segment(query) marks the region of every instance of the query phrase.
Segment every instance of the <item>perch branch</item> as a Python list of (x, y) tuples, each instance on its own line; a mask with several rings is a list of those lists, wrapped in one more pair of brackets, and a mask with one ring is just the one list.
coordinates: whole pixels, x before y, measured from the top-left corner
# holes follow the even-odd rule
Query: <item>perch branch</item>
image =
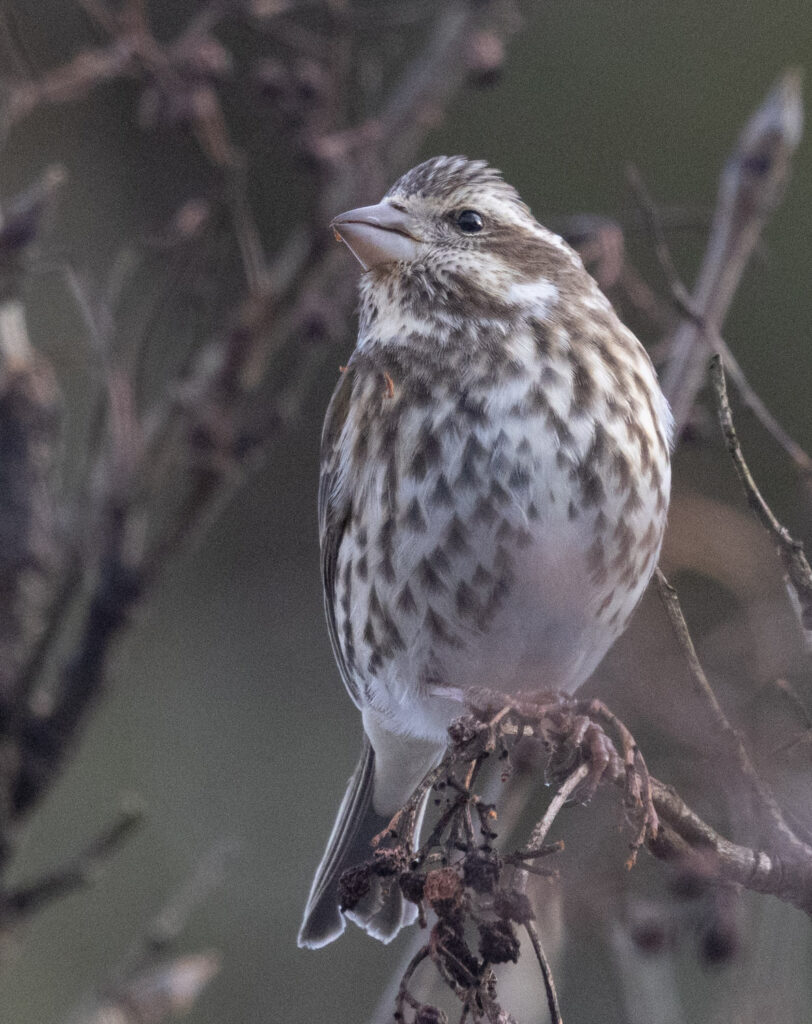
[[(724, 838), (694, 812), (672, 788), (649, 776), (630, 730), (599, 701), (579, 701), (548, 694), (510, 696), (481, 690), (467, 699), (468, 714), (451, 725), (447, 751), (439, 765), (428, 773), (404, 808), (376, 842), (372, 859), (345, 872), (341, 880), (341, 906), (351, 910), (368, 890), (368, 883), (376, 873), (398, 884), (406, 898), (417, 903), (425, 927), (424, 902), (437, 916), (428, 941), (412, 957), (395, 997), (397, 1021), (405, 1021), (408, 1008), (417, 1020), (430, 1019), (434, 1008), (422, 1005), (411, 989), (416, 966), (430, 958), (443, 982), (463, 1002), (463, 1020), (501, 1021), (494, 967), (520, 957), (515, 924), (526, 931), (544, 981), (551, 1021), (560, 1024), (561, 1014), (550, 968), (535, 929), (531, 905), (525, 893), (529, 860), (563, 850), (562, 844), (545, 845), (550, 828), (563, 807), (577, 794), (589, 796), (599, 781), (610, 782), (624, 792), (627, 811), (632, 804), (645, 821), (644, 842), (654, 857), (697, 872), (706, 881), (739, 886), (780, 897), (812, 914), (812, 852), (797, 840), (781, 843), (781, 853), (750, 849)], [(519, 740), (530, 735), (542, 740), (550, 753), (544, 780), (556, 780), (558, 789), (522, 848), (511, 855), (499, 854), (492, 844), (497, 838), (496, 806), (483, 803), (475, 784), (480, 766), (492, 753), (511, 760)], [(411, 818), (431, 787), (445, 805), (434, 828), (418, 850), (412, 851)], [(718, 724), (738, 742), (697, 663), (702, 690)], [(602, 727), (611, 727), (622, 742), (619, 754)], [(469, 937), (476, 928), (480, 934), (479, 958), (470, 947)], [(472, 809), (480, 820), (480, 835), (469, 825)], [(649, 802), (653, 808), (653, 822), (646, 808)], [(597, 769), (598, 782), (589, 783)]]
[(812, 855), (807, 853), (799, 858), (797, 839), (791, 856), (784, 857), (736, 844), (723, 837), (689, 808), (672, 787), (652, 778), (652, 795), (662, 826), (656, 837), (648, 839), (647, 848), (659, 859), (696, 867), (703, 877), (736, 884), (755, 892), (771, 895), (797, 906), (812, 917)]

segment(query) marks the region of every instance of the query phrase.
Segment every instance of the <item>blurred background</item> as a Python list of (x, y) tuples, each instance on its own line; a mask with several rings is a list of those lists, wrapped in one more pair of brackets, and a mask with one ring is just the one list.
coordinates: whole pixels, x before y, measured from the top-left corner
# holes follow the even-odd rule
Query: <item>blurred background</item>
[[(573, 214), (601, 215), (622, 228), (629, 263), (659, 298), (657, 315), (630, 314), (655, 354), (671, 321), (666, 288), (625, 179), (625, 164), (634, 162), (660, 204), (678, 269), (690, 285), (704, 250), (721, 169), (743, 125), (785, 68), (804, 64), (812, 50), (812, 16), (802, 0), (751, 3), (547, 2), (478, 10), (456, 37), (443, 16), (471, 17), (468, 4), (337, 0), (207, 5), (200, 0), (105, 5), (64, 0), (5, 0), (4, 81), (12, 102), (0, 165), (0, 195), (10, 200), (58, 164), (65, 177), (39, 228), (22, 289), (32, 345), (51, 363), (62, 394), (62, 437), (56, 458), (61, 528), (92, 549), (96, 514), (74, 503), (82, 492), (92, 508), (110, 461), (97, 460), (100, 396), (111, 366), (134, 374), (139, 422), (148, 424), (197, 365), (192, 356), (248, 323), (258, 341), (239, 368), (240, 430), (220, 446), (217, 417), (204, 418), (209, 434), (154, 478), (150, 501), (167, 505), (142, 527), (153, 543), (150, 581), (111, 645), (106, 681), (53, 785), (22, 823), (10, 879), (30, 881), (80, 849), (115, 817), (124, 796), (136, 793), (146, 807), (146, 823), (112, 856), (94, 884), (47, 905), (5, 938), (0, 1021), (35, 1024), (75, 1020), (119, 979), (163, 908), (190, 895), (178, 952), (217, 951), (221, 969), (188, 1013), (190, 1022), (370, 1020), (410, 944), (408, 934), (386, 949), (351, 928), (339, 942), (316, 953), (296, 949), (295, 937), (309, 884), (357, 753), (361, 725), (335, 670), (322, 615), (316, 519), (319, 432), (326, 403), (355, 336), (352, 306), (356, 270), (326, 229), (332, 214), (375, 200), (407, 166), (439, 152), (481, 157), (501, 168), (542, 222), (565, 231)], [(804, 1022), (812, 1004), (812, 931), (804, 913), (771, 897), (694, 891), (648, 855), (627, 875), (616, 801), (611, 793), (561, 819), (564, 926), (552, 937), (565, 1021)], [(793, 820), (812, 828), (809, 721), (778, 679), (810, 707), (809, 665), (769, 541), (748, 512), (705, 395), (676, 458), (673, 512), (664, 560), (719, 696)], [(812, 291), (809, 287), (812, 147), (802, 140), (784, 200), (771, 217), (726, 321), (724, 335), (757, 392), (801, 446), (812, 449)], [(659, 603), (649, 594), (629, 631), (588, 686), (632, 727), (652, 770), (725, 834), (758, 845), (726, 763), (693, 697)], [(795, 535), (811, 541), (809, 485), (751, 415), (734, 402), (744, 449), (767, 500)], [(413, 62), (427, 59), (439, 31), (451, 32), (444, 75), (396, 127), (385, 158), (335, 134), (381, 113)], [(186, 528), (162, 535), (164, 521), (181, 522), (171, 481), (191, 464), (215, 467), (218, 491)], [(64, 79), (46, 78), (82, 53), (112, 50), (147, 17), (156, 49), (108, 73), (86, 62)], [(37, 680), (46, 692), (79, 627), (74, 611)], [(188, 56), (167, 71), (160, 61), (197, 18)], [(56, 82), (25, 107), (20, 82)], [(344, 69), (340, 95), (332, 87), (334, 68)]]

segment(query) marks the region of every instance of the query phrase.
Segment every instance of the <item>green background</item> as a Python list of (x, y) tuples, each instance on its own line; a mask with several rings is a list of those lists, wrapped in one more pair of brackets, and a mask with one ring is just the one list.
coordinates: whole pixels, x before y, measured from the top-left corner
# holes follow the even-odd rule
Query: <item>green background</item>
[[(18, 863), (19, 877), (30, 877), (81, 844), (113, 815), (122, 793), (137, 792), (149, 806), (149, 821), (93, 887), (56, 903), (38, 916), (11, 953), (0, 990), (0, 1021), (21, 1024), (57, 1022), (115, 971), (151, 918), (212, 847), (229, 846), (224, 880), (191, 915), (181, 948), (220, 950), (225, 966), (189, 1018), (195, 1023), (365, 1021), (398, 962), (397, 949), (381, 947), (351, 929), (340, 942), (315, 954), (296, 949), (295, 934), (312, 873), (356, 753), (360, 723), (338, 680), (322, 619), (315, 513), (320, 419), (338, 369), (350, 350), (353, 327), (348, 322), (345, 342), (327, 354), (314, 401), (200, 545), (173, 565), (116, 649), (109, 690), (68, 769), (30, 825)], [(711, 210), (719, 171), (743, 123), (784, 67), (808, 64), (812, 53), (812, 12), (806, 2), (683, 2), (671, 4), (555, 0), (525, 7), (525, 26), (510, 44), (505, 72), (496, 88), (461, 92), (420, 155), (459, 151), (500, 166), (540, 219), (578, 211), (616, 213), (630, 208), (622, 168), (633, 160), (663, 203)], [(117, 240), (163, 218), (206, 177), (194, 145), (139, 131), (134, 122), (135, 87), (127, 83), (105, 86), (83, 102), (38, 114), (11, 135), (0, 165), (1, 192), (9, 196), (51, 163), (65, 164), (70, 176), (53, 230), (53, 240), (80, 249), (98, 273), (107, 265)], [(804, 141), (786, 199), (768, 226), (764, 254), (751, 265), (724, 332), (747, 374), (793, 436), (812, 450), (812, 290), (810, 286), (812, 145)], [(700, 969), (687, 942), (673, 960), (683, 982), (684, 1016), (665, 1020), (734, 1022), (730, 992), (752, 986), (752, 1020), (803, 1022), (812, 1000), (810, 928), (803, 914), (767, 899), (747, 901), (741, 951), (731, 967)], [(47, 280), (32, 288), (29, 314), (34, 338), (56, 363), (70, 409), (81, 409), (91, 355), (65, 291)], [(627, 1020), (601, 937), (576, 923), (562, 972), (566, 1022)], [(247, 118), (244, 143), (265, 154), (265, 175), (249, 184), (269, 252), (294, 221), (301, 186), (279, 140), (250, 138)], [(18, 3), (32, 56), (43, 67), (63, 60), (86, 35), (86, 21), (68, 2)], [(740, 426), (756, 477), (794, 531), (811, 536), (794, 471), (744, 413)], [(687, 450), (676, 463), (675, 494), (698, 489), (741, 507), (735, 480), (718, 447)], [(647, 709), (643, 726), (655, 772), (668, 780), (712, 769), (682, 762), (694, 752), (668, 743), (669, 723)], [(686, 605), (700, 631), (735, 614), (714, 591), (686, 579)], [(681, 271), (690, 282), (704, 244), (702, 231), (676, 235), (673, 245)], [(194, 5), (175, 2), (154, 11), (159, 29), (171, 33)], [(619, 705), (635, 726), (641, 687)], [(633, 250), (658, 284), (644, 240), (635, 239)], [(760, 1015), (759, 1002), (770, 989), (774, 1015)], [(810, 820), (809, 797), (800, 789), (798, 813)], [(67, 436), (74, 445), (80, 429), (71, 418)], [(650, 870), (644, 867), (640, 885), (657, 884)]]

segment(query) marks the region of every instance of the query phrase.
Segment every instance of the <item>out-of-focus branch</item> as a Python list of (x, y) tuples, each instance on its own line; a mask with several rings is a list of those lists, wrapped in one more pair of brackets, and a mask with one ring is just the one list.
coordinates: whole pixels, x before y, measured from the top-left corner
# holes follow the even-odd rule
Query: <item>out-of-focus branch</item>
[(45, 628), (51, 574), (59, 557), (54, 496), (52, 488), (51, 471), (59, 429), (59, 391), (49, 364), (34, 352), (21, 349), (26, 334), (20, 306), (14, 301), (0, 304), (0, 607), (0, 707), (7, 708), (14, 698), (18, 672), (32, 646)]
[[(5, 112), (11, 128), (40, 105), (71, 102), (112, 78), (134, 77), (141, 91), (141, 125), (160, 124), (195, 137), (212, 170), (212, 182), (243, 263), (246, 292), (231, 305), (230, 326), (199, 344), (151, 410), (142, 408), (141, 380), (150, 327), (140, 334), (136, 349), (120, 344), (117, 305), (121, 275), (114, 267), (109, 288), (95, 288), (80, 270), (67, 275), (101, 367), (102, 388), (83, 480), (65, 520), (82, 528), (65, 540), (65, 570), (49, 578), (54, 590), (34, 642), (16, 659), (2, 658), (14, 695), (2, 724), (4, 814), (0, 816), (1, 855), (10, 852), (15, 823), (36, 805), (58, 776), (105, 684), (108, 653), (131, 613), (181, 546), (208, 526), (245, 477), (258, 450), (274, 442), (306, 403), (321, 345), (336, 340), (350, 314), (354, 293), (352, 267), (332, 243), (326, 224), (337, 210), (368, 201), (411, 154), (482, 57), (471, 54), (481, 29), (498, 42), (512, 27), (510, 0), (461, 0), (436, 12), (425, 10), (430, 26), (425, 45), (379, 102), (379, 111), (348, 134), (366, 144), (342, 149), (317, 141), (341, 135), (347, 105), (333, 101), (322, 110), (318, 104), (347, 90), (356, 22), (344, 25), (342, 42), (325, 65), (325, 90), (309, 98), (292, 150), (308, 157), (302, 172), (311, 175), (312, 202), (302, 225), (266, 259), (248, 200), (243, 157), (234, 149), (217, 91), (231, 70), (230, 55), (210, 33), (224, 16), (245, 14), (241, 4), (210, 3), (168, 44), (154, 38), (143, 5), (85, 3), (84, 8), (110, 43), (80, 53), (65, 65), (34, 76), (18, 61)], [(54, 184), (45, 182), (0, 229), (0, 273), (17, 284), (24, 270), (16, 259), (4, 262), (6, 253), (23, 249), (34, 233)], [(24, 331), (23, 310), (14, 291), (14, 305), (0, 302), (1, 388), (7, 388), (12, 365), (34, 359)], [(18, 483), (34, 463), (30, 444), (18, 459), (3, 462)], [(177, 251), (200, 229), (199, 211), (192, 210), (191, 225), (173, 232)], [(283, 378), (273, 378), (274, 356), (293, 353)], [(66, 644), (62, 626), (69, 620), (76, 626), (76, 637)], [(23, 550), (23, 531), (9, 548), (17, 557)], [(294, 4), (284, 14), (293, 24), (301, 13)], [(36, 618), (28, 608), (20, 621), (29, 628)], [(18, 579), (11, 575), (9, 588), (19, 591)]]
[(803, 544), (791, 536), (789, 532), (779, 521), (761, 494), (745, 461), (734, 425), (726, 387), (724, 371), (721, 358), (717, 355), (711, 360), (711, 379), (717, 399), (720, 422), (730, 456), (743, 487), (750, 508), (773, 539), (786, 572), (789, 591), (794, 596), (793, 607), (798, 610), (801, 626), (808, 636), (812, 631), (812, 570), (804, 552)]
[[(410, 62), (381, 104), (381, 112), (354, 128), (329, 133), (304, 131), (297, 143), (314, 160), (318, 180), (311, 224), (297, 231), (271, 263), (262, 288), (249, 295), (226, 339), (206, 349), (189, 375), (151, 417), (147, 438), (148, 464), (171, 473), (173, 489), (186, 491), (170, 521), (151, 549), (150, 564), (162, 563), (182, 539), (197, 535), (197, 525), (206, 523), (244, 478), (240, 452), (252, 447), (243, 423), (252, 398), (262, 384), (269, 358), (312, 330), (318, 340), (331, 340), (334, 324), (346, 321), (354, 298), (354, 269), (333, 249), (324, 247), (330, 240), (325, 226), (336, 211), (358, 205), (379, 194), (443, 111), (469, 73), (470, 40), (476, 29), (488, 24), (496, 34), (507, 35), (515, 25), (509, 3), (455, 3), (440, 14), (423, 51)], [(268, 403), (259, 433), (261, 446), (267, 446), (301, 406), (308, 391), (300, 385), (307, 375), (294, 374), (293, 387), (286, 386)], [(179, 481), (171, 455), (185, 436), (193, 441), (196, 457)], [(166, 476), (153, 474), (150, 488), (165, 490)], [(298, 287), (295, 296), (288, 292), (293, 281)]]
[(630, 164), (627, 170), (627, 176), (647, 224), (658, 262), (668, 284), (672, 300), (677, 310), (701, 331), (710, 347), (723, 357), (744, 403), (754, 414), (792, 460), (800, 472), (807, 476), (812, 476), (812, 459), (779, 423), (747, 380), (741, 367), (718, 329), (706, 322), (678, 273), (667, 242), (659, 211), (637, 168)]
[(46, 904), (94, 881), (100, 867), (124, 844), (143, 821), (143, 810), (139, 807), (124, 808), (107, 829), (90, 843), (80, 854), (64, 864), (56, 867), (40, 879), (0, 894), (0, 930), (15, 926), (20, 920), (30, 916)]
[(0, 737), (16, 698), (17, 674), (46, 625), (52, 577), (61, 556), (53, 471), (60, 426), (60, 394), (50, 364), (31, 346), (21, 292), (27, 265), (27, 251), (52, 205), (64, 175), (59, 169), (51, 169), (32, 188), (10, 202), (0, 222)]
[(789, 175), (791, 158), (800, 140), (802, 131), (801, 72), (792, 70), (785, 73), (763, 103), (746, 124), (722, 174), (710, 239), (691, 300), (691, 308), (697, 311), (705, 330), (693, 319), (686, 319), (673, 336), (663, 376), (663, 388), (672, 406), (678, 433), (686, 426), (697, 394), (704, 382), (708, 355), (706, 335), (720, 330), (738, 284), (769, 216), (780, 201)]
[(187, 925), (189, 917), (224, 879), (227, 860), (235, 846), (227, 841), (216, 845), (194, 865), (189, 877), (161, 908), (109, 979), (75, 1011), (68, 1017), (66, 1024), (158, 1024), (188, 1012), (205, 988), (221, 969), (221, 956), (215, 951), (192, 954), (175, 954), (174, 948)]
[(438, 20), (425, 51), (414, 60), (379, 112), (356, 127), (313, 139), (311, 145), (313, 155), (321, 160), (343, 160), (351, 153), (359, 153), (371, 147), (384, 159), (384, 168), (389, 171), (402, 165), (408, 154), (413, 152), (426, 130), (440, 118), (450, 99), (475, 68), (476, 52), (470, 43), (486, 25), (496, 41), (516, 27), (516, 13), (511, 4), (493, 2), (480, 5), (454, 0)]
[(107, 651), (113, 638), (126, 621), (130, 610), (143, 591), (144, 581), (139, 564), (139, 531), (130, 509), (138, 447), (138, 431), (128, 381), (119, 375), (111, 374), (109, 380), (110, 439), (106, 459), (105, 485), (98, 507), (100, 544), (97, 563), (88, 574), (95, 577), (75, 648), (62, 667), (54, 697), (42, 711), (20, 706), (14, 720), (14, 737), (19, 747), (19, 766), (12, 790), (12, 806), (15, 817), (25, 814), (55, 779), (89, 710), (94, 704), (104, 686)]
[(108, 992), (89, 1010), (71, 1018), (69, 1024), (155, 1024), (185, 1015), (192, 1009), (202, 992), (220, 971), (222, 959), (215, 951), (178, 956), (143, 970)]
[(161, 44), (152, 33), (145, 14), (132, 5), (125, 5), (120, 12), (92, 0), (83, 0), (82, 6), (95, 23), (110, 37), (109, 45), (85, 49), (65, 64), (37, 76), (18, 77), (9, 86), (9, 93), (5, 104), (3, 128), (6, 133), (41, 106), (65, 104), (83, 98), (99, 86), (125, 77), (139, 79), (143, 86), (140, 114), (144, 126), (152, 126), (160, 121), (186, 124), (213, 165), (228, 169), (233, 164), (234, 156), (221, 106), (212, 82), (226, 77), (231, 69), (228, 54), (211, 33), (217, 22), (237, 8), (232, 4), (211, 4), (170, 44)]

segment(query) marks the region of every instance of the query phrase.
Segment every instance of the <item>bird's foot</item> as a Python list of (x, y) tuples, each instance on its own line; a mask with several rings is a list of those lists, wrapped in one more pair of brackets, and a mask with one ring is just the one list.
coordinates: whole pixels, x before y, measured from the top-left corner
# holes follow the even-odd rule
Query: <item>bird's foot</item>
[[(592, 699), (575, 701), (570, 704), (577, 723), (583, 717), (603, 736), (608, 748), (586, 726), (583, 741), (586, 746), (586, 755), (597, 757), (597, 764), (601, 769), (601, 778), (605, 776), (624, 786), (626, 811), (639, 827), (630, 846), (632, 852), (626, 866), (633, 866), (639, 849), (648, 838), (655, 838), (659, 830), (659, 820), (653, 802), (649, 772), (645, 761), (631, 732), (602, 701)], [(617, 738), (617, 745), (609, 737), (606, 729), (611, 729)]]
[(552, 779), (558, 780), (567, 775), (582, 761), (589, 765), (589, 773), (573, 795), (571, 802), (589, 804), (603, 779), (610, 780), (622, 774), (622, 762), (616, 746), (601, 724), (586, 714), (576, 714), (565, 718), (566, 727), (564, 733), (558, 735), (546, 770)]

